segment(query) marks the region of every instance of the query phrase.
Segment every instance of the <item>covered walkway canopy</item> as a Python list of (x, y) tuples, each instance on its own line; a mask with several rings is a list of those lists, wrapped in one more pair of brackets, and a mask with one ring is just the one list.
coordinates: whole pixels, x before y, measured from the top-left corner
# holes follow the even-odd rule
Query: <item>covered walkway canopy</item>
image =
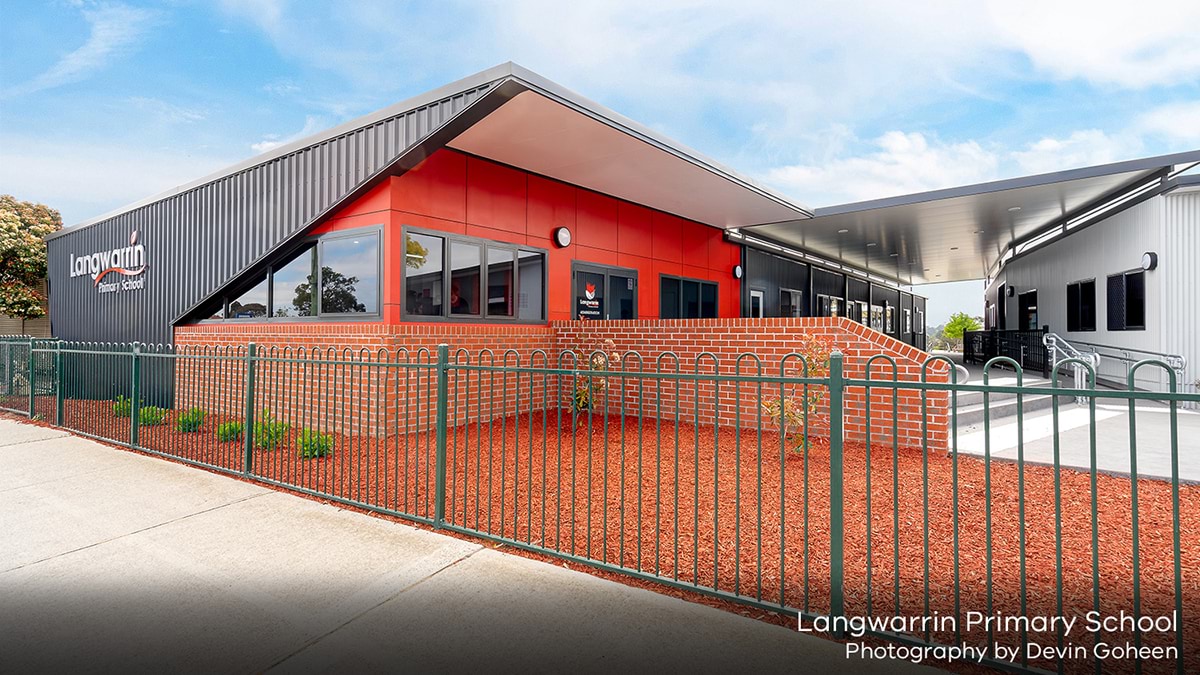
[(1175, 176), (1200, 163), (1200, 150), (1174, 154), (816, 209), (814, 217), (741, 228), (740, 233), (751, 239), (760, 238), (850, 264), (904, 284), (915, 284), (980, 279), (993, 275), (1004, 261), (1068, 232), (1090, 224), (1167, 189)]

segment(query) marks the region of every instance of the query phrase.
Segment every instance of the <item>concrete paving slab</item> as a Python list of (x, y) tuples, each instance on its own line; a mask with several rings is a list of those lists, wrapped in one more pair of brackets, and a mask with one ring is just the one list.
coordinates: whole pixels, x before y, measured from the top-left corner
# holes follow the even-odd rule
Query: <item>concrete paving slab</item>
[(59, 438), (70, 435), (66, 430), (50, 428), (32, 424), (27, 424), (8, 419), (0, 419), (0, 445), (10, 445), (54, 438)]
[(425, 673), (569, 671), (575, 673), (652, 672), (841, 672), (872, 673), (937, 672), (906, 663), (846, 660), (845, 646), (699, 604), (695, 604), (552, 565), (485, 549), (415, 586), (282, 662), (274, 672), (412, 671)]
[[(125, 452), (83, 439), (71, 437), (52, 441), (76, 450), (93, 444), (96, 458), (107, 455), (114, 467), (81, 473), (67, 468), (61, 480), (43, 482), (0, 492), (0, 531), (22, 544), (0, 547), (0, 572), (132, 533), (165, 522), (269, 492), (268, 488), (222, 477), (170, 462)], [(29, 456), (5, 454), (5, 462), (14, 465)], [(60, 454), (64, 465), (69, 466), (74, 453), (67, 450)]]
[[(64, 434), (56, 437), (29, 440), (8, 444), (0, 439), (0, 464), (6, 468), (0, 475), (0, 491), (8, 490), (90, 473), (100, 470), (110, 470), (119, 466), (127, 466), (136, 461), (138, 455), (105, 446), (98, 452), (94, 444), (80, 438)], [(10, 461), (19, 455), (21, 461)]]
[(5, 598), (5, 610), (0, 616), (0, 661), (8, 672), (103, 670), (120, 663), (122, 670), (192, 672), (260, 671), (481, 547), (475, 544), (360, 515), (274, 491), (0, 575), (0, 595)]

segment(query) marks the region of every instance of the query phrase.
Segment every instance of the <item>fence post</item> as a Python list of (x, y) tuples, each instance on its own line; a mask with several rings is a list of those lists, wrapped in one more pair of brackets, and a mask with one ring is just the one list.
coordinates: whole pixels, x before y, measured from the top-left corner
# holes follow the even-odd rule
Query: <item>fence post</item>
[(131, 394), (131, 427), (130, 442), (131, 446), (137, 447), (139, 442), (140, 414), (140, 370), (141, 364), (140, 353), (141, 347), (140, 343), (134, 343), (131, 355), (132, 364), (131, 369), (132, 373)]
[(64, 384), (65, 380), (63, 369), (62, 340), (56, 341), (55, 360), (55, 394), (56, 398), (55, 425), (62, 426), (64, 422), (64, 403), (65, 399), (64, 390)]
[(29, 390), (28, 397), (28, 405), (29, 409), (28, 416), (32, 419), (35, 413), (35, 367), (34, 338), (30, 337), (29, 342), (28, 365), (28, 378), (27, 376)]
[(248, 345), (245, 368), (246, 378), (244, 390), (245, 398), (243, 436), (244, 446), (244, 457), (243, 474), (250, 475), (253, 471), (253, 445), (255, 384), (256, 378), (255, 374), (256, 366), (256, 344), (252, 342)]
[(443, 525), (445, 509), (447, 430), (448, 390), (448, 367), (449, 345), (444, 343), (438, 345), (437, 362), (436, 443), (434, 526), (439, 528)]
[[(843, 354), (835, 350), (830, 354), (829, 374), (830, 448), (830, 584), (830, 616), (836, 618), (844, 615), (844, 499), (843, 432), (844, 418), (843, 403), (844, 387)], [(844, 637), (841, 630), (835, 630), (835, 637)]]

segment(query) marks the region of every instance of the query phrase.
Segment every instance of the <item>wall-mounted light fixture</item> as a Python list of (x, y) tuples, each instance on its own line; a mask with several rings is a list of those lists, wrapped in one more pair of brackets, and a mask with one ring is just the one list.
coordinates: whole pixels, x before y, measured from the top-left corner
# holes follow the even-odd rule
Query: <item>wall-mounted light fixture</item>
[(1156, 252), (1145, 252), (1142, 257), (1141, 262), (1142, 270), (1149, 271), (1156, 269), (1158, 262), (1158, 256)]
[(564, 248), (570, 245), (572, 238), (571, 231), (566, 227), (559, 227), (554, 230), (553, 235), (555, 243), (561, 248)]
[(1006, 286), (1006, 293), (1007, 297), (1014, 297), (1015, 295), (1015, 289), (1013, 286), (1009, 285), (1010, 286)]
[(743, 266), (739, 264), (734, 266), (732, 272), (735, 279), (742, 279), (744, 275), (744, 271)]

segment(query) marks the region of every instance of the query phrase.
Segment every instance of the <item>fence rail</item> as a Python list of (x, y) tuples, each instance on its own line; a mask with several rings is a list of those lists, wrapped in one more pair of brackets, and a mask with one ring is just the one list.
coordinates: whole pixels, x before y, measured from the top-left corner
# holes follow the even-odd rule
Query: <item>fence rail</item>
[[(1129, 660), (1144, 672), (1196, 672), (1200, 623), (1192, 608), (1200, 598), (1200, 542), (1180, 537), (1186, 521), (1195, 528), (1200, 487), (1180, 483), (1176, 406), (1200, 399), (1196, 394), (1098, 390), (1088, 363), (1086, 388), (1038, 387), (1053, 396), (1054, 461), (1050, 467), (1027, 462), (1020, 442), (1015, 462), (957, 455), (956, 400), (970, 393), (1025, 396), (1020, 364), (1003, 357), (991, 360), (1017, 370), (1017, 385), (965, 384), (945, 357), (934, 357), (912, 373), (888, 356), (812, 358), (794, 354), (770, 363), (748, 353), (732, 360), (704, 354), (686, 363), (670, 352), (652, 357), (630, 352), (470, 352), (452, 348), (365, 351), (227, 347), (187, 348), (0, 339), (4, 368), (0, 406), (95, 438), (354, 506), (757, 607), (799, 615), (806, 624), (825, 618), (850, 620), (849, 630), (915, 646), (974, 645), (985, 649), (984, 664), (1024, 672), (1121, 672), (1094, 650), (1099, 643), (1168, 649), (1169, 658)], [(1096, 402), (1135, 402), (1151, 397), (1169, 402), (1171, 480), (1138, 480), (1136, 415), (1129, 418), (1132, 479), (1105, 474), (1096, 464)], [(1037, 630), (1014, 624), (968, 625), (968, 613), (999, 617), (1084, 616), (1091, 611), (1140, 617), (1174, 616), (1169, 631), (1119, 625), (1092, 631)], [(1063, 396), (1081, 396), (1091, 425), (1091, 467), (1082, 471), (1061, 466), (1058, 435)], [(147, 377), (173, 376), (173, 401), (146, 402)], [(890, 617), (953, 617), (902, 630)], [(1086, 646), (1087, 657), (1041, 649)], [(1148, 360), (1134, 369), (1170, 368)], [(1054, 369), (1080, 365), (1068, 358)]]

